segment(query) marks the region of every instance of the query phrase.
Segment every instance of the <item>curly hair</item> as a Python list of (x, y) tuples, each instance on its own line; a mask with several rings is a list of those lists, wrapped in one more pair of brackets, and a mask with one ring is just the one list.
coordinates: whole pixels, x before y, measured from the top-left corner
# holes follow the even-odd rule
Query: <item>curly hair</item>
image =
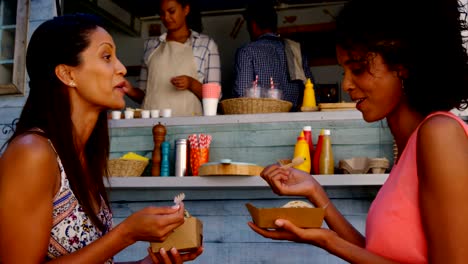
[(341, 10), (336, 20), (336, 45), (349, 52), (370, 59), (369, 54), (380, 54), (390, 69), (395, 70), (401, 65), (408, 71), (408, 75), (402, 78), (404, 86), (404, 90), (411, 108), (424, 115), (437, 111), (448, 111), (455, 108), (462, 110), (467, 108), (468, 92), (468, 55), (464, 43), (463, 30), (467, 30), (464, 7), (456, 0), (437, 0), (433, 1), (413, 0), (352, 0)]

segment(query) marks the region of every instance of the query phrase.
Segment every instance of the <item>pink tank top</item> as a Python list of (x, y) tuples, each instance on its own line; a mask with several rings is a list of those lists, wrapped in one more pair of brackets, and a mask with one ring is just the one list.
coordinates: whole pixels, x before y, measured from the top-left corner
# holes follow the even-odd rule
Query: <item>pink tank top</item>
[[(369, 210), (366, 223), (366, 249), (379, 255), (404, 263), (427, 263), (427, 242), (423, 231), (420, 211), (418, 199), (418, 180), (416, 158), (416, 153), (417, 135), (418, 127), (411, 136), (397, 164), (393, 167), (389, 176), (377, 195)], [(456, 119), (463, 127), (468, 137), (468, 125), (462, 120), (451, 113), (447, 112), (437, 112), (428, 116), (426, 119), (434, 115), (443, 115)]]

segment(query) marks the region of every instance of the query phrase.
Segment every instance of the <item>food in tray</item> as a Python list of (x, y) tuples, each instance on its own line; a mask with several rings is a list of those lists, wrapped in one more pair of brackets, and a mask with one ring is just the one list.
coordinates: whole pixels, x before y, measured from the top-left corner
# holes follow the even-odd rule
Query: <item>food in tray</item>
[(291, 201), (282, 206), (282, 208), (314, 208), (314, 206), (309, 203), (308, 203), (304, 201), (296, 200), (292, 200), (294, 201)]

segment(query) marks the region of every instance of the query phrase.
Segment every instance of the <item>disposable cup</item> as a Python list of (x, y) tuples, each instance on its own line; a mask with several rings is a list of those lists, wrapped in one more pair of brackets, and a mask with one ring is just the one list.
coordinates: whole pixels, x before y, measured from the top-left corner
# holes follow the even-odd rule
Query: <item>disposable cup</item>
[(171, 117), (172, 113), (172, 109), (166, 108), (168, 109), (162, 109), (161, 116), (164, 117)]
[(121, 119), (121, 111), (112, 111), (111, 114), (112, 115), (112, 119)]
[(151, 119), (152, 118), (159, 118), (160, 114), (160, 110), (158, 109), (152, 109), (154, 110), (150, 110)]
[(214, 98), (219, 99), (221, 91), (221, 87), (218, 83), (212, 82), (210, 83), (206, 83), (202, 85), (202, 98)]
[(134, 117), (134, 111), (130, 110), (125, 110), (124, 113), (125, 119), (133, 119)]
[(142, 110), (141, 113), (141, 117), (144, 118), (150, 118), (150, 111), (148, 110)]
[(216, 98), (203, 98), (202, 100), (203, 106), (203, 110), (204, 116), (215, 116), (217, 112), (218, 103), (218, 99)]

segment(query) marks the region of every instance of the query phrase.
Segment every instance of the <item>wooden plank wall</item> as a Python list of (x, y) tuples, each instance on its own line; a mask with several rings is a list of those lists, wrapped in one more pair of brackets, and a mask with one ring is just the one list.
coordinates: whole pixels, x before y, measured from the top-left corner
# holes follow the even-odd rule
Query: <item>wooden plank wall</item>
[[(303, 126), (311, 125), (315, 143), (321, 128), (331, 129), (333, 148), (336, 163), (341, 159), (357, 156), (386, 157), (393, 162), (392, 139), (385, 122), (369, 123), (358, 120), (297, 122), (211, 125), (197, 126), (168, 126), (166, 139), (171, 142), (171, 164), (173, 160), (174, 139), (186, 138), (193, 133), (207, 133), (213, 136), (210, 152), (210, 161), (216, 161), (223, 158), (229, 158), (235, 161), (252, 162), (263, 166), (274, 162), (278, 159), (292, 156), (296, 139)], [(277, 263), (322, 263), (333, 264), (346, 262), (322, 250), (310, 245), (265, 239), (251, 230), (247, 225), (250, 217), (244, 203), (250, 202), (259, 207), (273, 207), (281, 205), (294, 198), (290, 197), (278, 197), (273, 194), (271, 199), (261, 196), (251, 199), (242, 198), (242, 192), (246, 193), (246, 197), (254, 197), (255, 189), (246, 189), (236, 192), (240, 199), (223, 199), (215, 196), (212, 200), (193, 200), (188, 197), (185, 203), (190, 213), (204, 221), (204, 253), (192, 263), (224, 263), (228, 264)], [(346, 218), (362, 232), (364, 231), (368, 207), (380, 187), (349, 187), (326, 187), (327, 192)], [(153, 148), (152, 127), (140, 128), (112, 128), (111, 133), (111, 157), (117, 157), (129, 151), (133, 151), (151, 158)], [(170, 196), (166, 202), (141, 196), (146, 198), (141, 201), (129, 201), (121, 200), (112, 202), (116, 224), (128, 217), (131, 213), (150, 205), (171, 205)], [(148, 243), (138, 242), (118, 254), (115, 261), (134, 261), (145, 256)], [(138, 197), (139, 190), (125, 190), (129, 197)], [(158, 192), (157, 187), (153, 192)]]
[[(332, 264), (347, 263), (323, 250), (308, 244), (302, 244), (285, 241), (276, 241), (264, 238), (251, 230), (246, 223), (252, 220), (245, 206), (248, 201), (259, 207), (270, 207), (281, 206), (293, 198), (283, 198), (281, 199), (251, 200), (215, 200), (203, 201), (191, 200), (184, 202), (188, 211), (202, 221), (204, 225), (203, 239), (204, 253), (191, 263), (216, 264), (220, 263), (227, 264), (250, 264), (261, 263), (282, 264), (286, 263), (297, 264), (315, 263)], [(364, 232), (368, 208), (379, 187), (369, 187), (362, 189), (358, 187), (342, 187), (338, 190), (331, 191), (332, 200), (345, 216), (360, 232)], [(125, 202), (113, 203), (114, 218), (117, 224), (131, 213), (150, 205), (170, 205), (171, 201), (160, 202), (152, 201), (126, 203)], [(138, 242), (118, 254), (114, 260), (119, 261), (134, 261), (146, 255), (146, 250), (149, 244), (145, 242)]]
[[(277, 159), (292, 158), (296, 139), (304, 125), (311, 125), (314, 143), (317, 143), (317, 136), (322, 128), (331, 130), (332, 145), (336, 166), (339, 160), (358, 156), (379, 157), (385, 157), (392, 162), (393, 158), (392, 146), (393, 140), (385, 121), (370, 123), (360, 120), (341, 120), (335, 121), (293, 122), (234, 124), (191, 126), (166, 126), (167, 131), (166, 140), (171, 143), (170, 163), (174, 163), (174, 141), (179, 138), (185, 138), (194, 133), (201, 133), (210, 134), (213, 138), (210, 149), (210, 161), (218, 161), (222, 159), (229, 159), (233, 161), (254, 163), (263, 166), (274, 163)], [(111, 158), (119, 157), (130, 150), (150, 158), (154, 147), (151, 127), (143, 127), (141, 128), (112, 128), (111, 133)], [(149, 175), (147, 170), (145, 175)]]

